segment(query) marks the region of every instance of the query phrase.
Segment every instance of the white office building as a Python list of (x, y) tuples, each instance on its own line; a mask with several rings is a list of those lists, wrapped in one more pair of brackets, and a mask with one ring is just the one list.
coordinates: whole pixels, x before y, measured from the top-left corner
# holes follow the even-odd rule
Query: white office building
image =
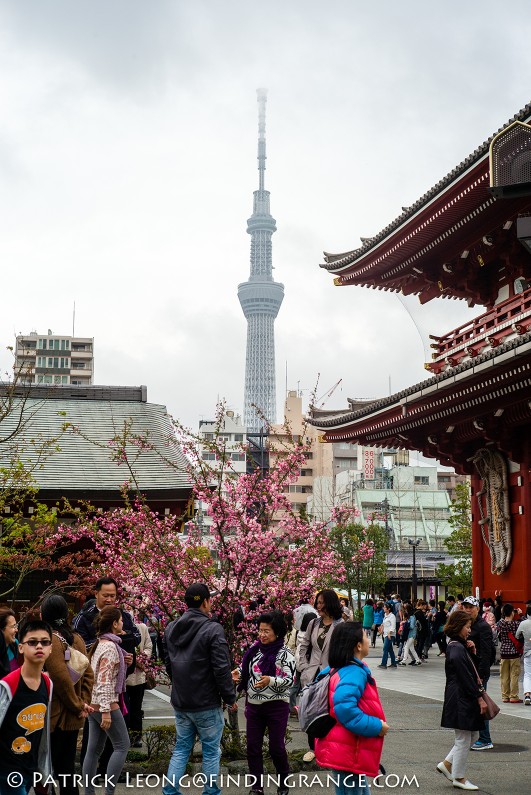
[(16, 337), (15, 370), (21, 383), (28, 384), (72, 385), (87, 386), (93, 383), (94, 371), (94, 339), (55, 334), (49, 329), (47, 334), (38, 334), (35, 330), (27, 335), (20, 335)]

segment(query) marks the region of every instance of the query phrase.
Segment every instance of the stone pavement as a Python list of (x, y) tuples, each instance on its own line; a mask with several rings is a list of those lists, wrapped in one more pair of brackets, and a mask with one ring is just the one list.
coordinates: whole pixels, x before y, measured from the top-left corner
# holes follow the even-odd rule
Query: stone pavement
[[(377, 668), (381, 654), (381, 647), (371, 651), (368, 663), (376, 678), (390, 729), (385, 741), (382, 761), (388, 778), (374, 784), (372, 790), (376, 793), (398, 792), (402, 795), (440, 795), (459, 792), (435, 768), (453, 744), (453, 731), (440, 728), (441, 711), (444, 688), (444, 658), (437, 658), (434, 646), (429, 662), (421, 667), (408, 666), (384, 671)], [(488, 691), (502, 708), (501, 714), (491, 723), (491, 732), (495, 748), (488, 751), (470, 753), (467, 771), (468, 778), (480, 787), (480, 793), (488, 795), (531, 795), (531, 706), (501, 704), (498, 669), (494, 667)], [(173, 716), (167, 690), (161, 687), (158, 692), (147, 692), (144, 704), (146, 723), (170, 722)], [(307, 770), (308, 782), (301, 781), (296, 773), (292, 795), (333, 795), (333, 784), (326, 786), (326, 772)], [(161, 788), (154, 776), (148, 781), (130, 781), (117, 787), (117, 795), (139, 791), (159, 795)], [(306, 749), (306, 737), (299, 729), (296, 721), (290, 720), (292, 739), (290, 750)], [(233, 783), (223, 787), (224, 795), (234, 795), (249, 792), (242, 779), (239, 787)], [(191, 786), (183, 790), (183, 795), (200, 795), (202, 788)], [(265, 787), (267, 795), (275, 795), (276, 786)], [(243, 711), (240, 707), (240, 727), (244, 729)], [(316, 779), (311, 787), (311, 776), (319, 776), (322, 787)]]

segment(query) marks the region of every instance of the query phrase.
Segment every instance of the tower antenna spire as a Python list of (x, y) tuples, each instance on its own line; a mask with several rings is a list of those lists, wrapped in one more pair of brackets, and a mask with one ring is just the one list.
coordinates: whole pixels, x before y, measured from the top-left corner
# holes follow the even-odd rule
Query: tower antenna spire
[(258, 158), (259, 180), (259, 190), (263, 192), (265, 185), (266, 153), (266, 115), (267, 93), (267, 89), (260, 87), (257, 91), (257, 99), (259, 107), (258, 122)]
[(259, 187), (253, 194), (253, 212), (247, 223), (247, 232), (251, 236), (250, 279), (238, 285), (238, 297), (248, 325), (247, 338), (244, 408), (244, 422), (248, 432), (260, 432), (266, 424), (276, 422), (276, 396), (274, 322), (284, 298), (284, 286), (274, 281), (272, 271), (272, 236), (276, 229), (276, 223), (270, 212), (270, 195), (264, 186), (266, 159), (265, 117), (266, 113), (267, 93), (266, 89), (257, 89), (258, 113), (258, 153)]

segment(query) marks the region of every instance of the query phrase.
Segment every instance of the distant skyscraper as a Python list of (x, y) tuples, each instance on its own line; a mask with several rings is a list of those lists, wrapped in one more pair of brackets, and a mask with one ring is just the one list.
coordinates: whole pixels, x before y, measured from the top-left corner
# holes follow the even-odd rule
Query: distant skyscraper
[(276, 230), (276, 222), (270, 213), (269, 192), (264, 189), (266, 160), (265, 119), (267, 93), (265, 89), (258, 89), (259, 120), (258, 153), (259, 187), (254, 193), (253, 212), (247, 223), (247, 231), (251, 236), (250, 275), (248, 281), (238, 285), (238, 297), (248, 324), (244, 404), (244, 422), (249, 432), (259, 431), (264, 424), (261, 413), (270, 424), (276, 422), (276, 396), (274, 322), (284, 297), (284, 286), (272, 279), (272, 235)]

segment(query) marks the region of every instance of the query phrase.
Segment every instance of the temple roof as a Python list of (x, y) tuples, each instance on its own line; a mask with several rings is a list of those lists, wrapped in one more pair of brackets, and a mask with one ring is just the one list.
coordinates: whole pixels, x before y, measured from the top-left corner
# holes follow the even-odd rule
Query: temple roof
[[(337, 275), (336, 284), (358, 284), (408, 293), (421, 294), (421, 300), (428, 300), (438, 294), (445, 296), (472, 298), (474, 303), (474, 289), (471, 294), (455, 292), (455, 279), (449, 278), (441, 284), (440, 266), (460, 257), (467, 243), (480, 241), (488, 229), (501, 227), (504, 222), (531, 206), (530, 198), (496, 201), (489, 190), (489, 148), (492, 138), (515, 121), (531, 122), (531, 104), (528, 104), (448, 174), (376, 235), (370, 238), (362, 238), (362, 245), (354, 250), (339, 254), (325, 253), (325, 261), (321, 267)], [(483, 257), (480, 265), (485, 265), (486, 259), (482, 248), (478, 253)]]
[[(454, 367), (450, 367), (441, 373), (389, 396), (373, 401), (368, 401), (365, 406), (352, 410), (341, 410), (327, 416), (320, 416), (318, 411), (312, 412), (309, 420), (312, 425), (320, 428), (333, 430), (344, 429), (360, 420), (401, 403), (408, 398), (416, 398), (431, 394), (439, 389), (447, 388), (462, 378), (485, 370), (489, 364), (495, 365), (497, 360), (501, 357), (506, 359), (512, 355), (517, 356), (521, 353), (527, 352), (531, 347), (531, 332), (528, 332), (464, 362)], [(336, 441), (332, 437), (327, 441)]]
[[(39, 489), (68, 495), (74, 492), (117, 493), (131, 476), (127, 466), (118, 462), (111, 440), (125, 432), (145, 436), (154, 449), (146, 448), (130, 443), (126, 445), (140, 491), (171, 494), (180, 499), (188, 497), (192, 488), (187, 471), (187, 461), (176, 441), (171, 420), (164, 405), (147, 403), (145, 387), (106, 387), (36, 386), (32, 387), (17, 387), (12, 407), (0, 424), (0, 440), (6, 439), (22, 417), (22, 424), (12, 440), (0, 444), (0, 467), (8, 465), (14, 450), (29, 468)], [(57, 438), (57, 443), (50, 452), (40, 457), (43, 442)], [(11, 390), (4, 385), (0, 390), (0, 406), (4, 403)], [(162, 456), (172, 464), (164, 463)], [(64, 431), (65, 422), (70, 428)]]

